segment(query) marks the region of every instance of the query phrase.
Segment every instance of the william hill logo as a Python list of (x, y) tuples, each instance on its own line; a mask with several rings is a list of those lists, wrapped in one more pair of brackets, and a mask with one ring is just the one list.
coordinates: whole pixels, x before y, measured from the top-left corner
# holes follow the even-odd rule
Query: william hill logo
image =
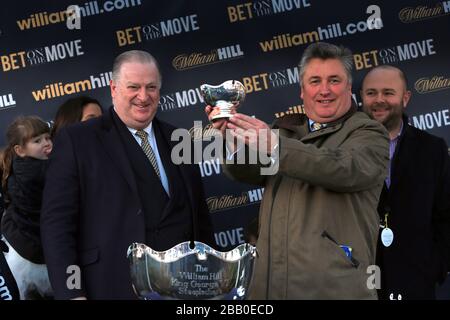
[(212, 213), (230, 209), (249, 205), (257, 203), (261, 201), (264, 192), (264, 188), (257, 189), (251, 190), (242, 193), (240, 196), (226, 195), (211, 197), (206, 200), (209, 210)]
[(275, 117), (278, 118), (284, 117), (284, 116), (292, 114), (303, 114), (305, 113), (303, 105), (298, 105), (290, 107), (289, 107), (287, 111), (275, 113)]
[(403, 8), (399, 13), (399, 19), (404, 23), (410, 23), (418, 21), (432, 18), (447, 15), (450, 13), (450, 1), (445, 1), (437, 3), (434, 7), (423, 6), (409, 7)]
[(433, 76), (431, 79), (426, 77), (418, 79), (415, 83), (415, 88), (418, 93), (423, 94), (437, 91), (441, 90), (450, 89), (450, 78), (445, 78), (442, 76)]
[(208, 53), (196, 53), (178, 55), (173, 59), (172, 64), (175, 69), (179, 71), (190, 69), (202, 66), (231, 60), (241, 58), (245, 55), (241, 48), (239, 44), (229, 46), (212, 50)]
[(112, 72), (105, 72), (97, 76), (92, 75), (87, 79), (74, 82), (65, 83), (59, 82), (45, 85), (44, 89), (39, 89), (31, 92), (35, 101), (41, 101), (56, 98), (62, 96), (86, 91), (104, 87), (109, 86), (109, 83), (112, 77)]
[(203, 128), (200, 129), (202, 130), (198, 130), (199, 128), (195, 126), (189, 129), (189, 132), (192, 138), (192, 140), (197, 141), (210, 141), (212, 137), (216, 136), (221, 135), (220, 131), (212, 126), (212, 124), (208, 124)]
[(12, 94), (10, 92), (9, 94), (1, 95), (0, 96), (0, 111), (3, 110), (15, 107), (16, 106), (16, 102), (14, 99)]

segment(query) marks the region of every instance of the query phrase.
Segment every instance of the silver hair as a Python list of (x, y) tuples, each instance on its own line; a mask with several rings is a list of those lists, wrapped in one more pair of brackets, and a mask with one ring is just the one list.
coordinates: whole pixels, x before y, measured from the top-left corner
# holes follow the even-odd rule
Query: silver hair
[(353, 57), (351, 50), (342, 46), (337, 46), (329, 43), (323, 42), (318, 42), (310, 45), (306, 48), (298, 65), (299, 71), (299, 83), (302, 87), (302, 82), (306, 67), (310, 60), (316, 58), (324, 60), (329, 59), (335, 59), (339, 60), (342, 64), (346, 72), (348, 79), (349, 83), (352, 83)]
[(116, 57), (113, 64), (112, 74), (112, 78), (115, 82), (119, 79), (122, 65), (129, 62), (135, 62), (145, 64), (154, 64), (158, 70), (159, 80), (159, 87), (161, 87), (162, 79), (159, 66), (157, 60), (149, 53), (145, 51), (139, 50), (131, 50), (122, 53)]

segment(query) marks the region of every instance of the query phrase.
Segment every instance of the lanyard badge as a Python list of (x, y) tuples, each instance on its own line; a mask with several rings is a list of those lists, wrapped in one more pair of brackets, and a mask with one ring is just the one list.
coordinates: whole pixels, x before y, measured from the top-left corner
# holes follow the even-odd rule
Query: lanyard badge
[(383, 229), (381, 233), (381, 240), (383, 244), (385, 247), (389, 247), (392, 243), (394, 238), (394, 234), (392, 230), (388, 227), (388, 219), (389, 213), (387, 213), (385, 214), (384, 225), (380, 225)]

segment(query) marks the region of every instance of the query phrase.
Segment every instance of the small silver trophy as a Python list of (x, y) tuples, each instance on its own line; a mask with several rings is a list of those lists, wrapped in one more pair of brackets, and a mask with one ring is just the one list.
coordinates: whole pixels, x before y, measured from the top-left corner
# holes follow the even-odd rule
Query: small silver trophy
[(193, 242), (194, 246), (191, 248), (192, 242), (187, 241), (179, 244), (166, 251), (155, 251), (144, 244), (134, 243), (128, 248), (127, 254), (130, 264), (131, 276), (133, 289), (139, 298), (144, 300), (177, 299), (188, 299), (192, 300), (203, 299), (243, 300), (247, 294), (253, 272), (254, 260), (256, 253), (256, 248), (249, 244), (242, 244), (228, 252), (220, 252), (201, 242)]
[(207, 84), (203, 84), (200, 86), (200, 90), (205, 102), (213, 107), (219, 107), (220, 112), (212, 117), (212, 121), (221, 118), (230, 118), (233, 112), (233, 108), (237, 108), (241, 102), (243, 102), (245, 98), (245, 89), (244, 85), (240, 82), (236, 80), (228, 80), (219, 85), (215, 86)]

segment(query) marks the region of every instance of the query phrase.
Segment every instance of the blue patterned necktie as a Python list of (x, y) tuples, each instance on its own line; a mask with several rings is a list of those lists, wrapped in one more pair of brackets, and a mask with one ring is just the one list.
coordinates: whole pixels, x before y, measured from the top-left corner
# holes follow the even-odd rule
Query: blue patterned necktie
[(151, 146), (149, 143), (148, 138), (148, 134), (146, 131), (142, 130), (137, 130), (136, 134), (141, 140), (141, 146), (144, 152), (150, 161), (154, 169), (160, 180), (161, 180), (161, 177), (156, 158)]

